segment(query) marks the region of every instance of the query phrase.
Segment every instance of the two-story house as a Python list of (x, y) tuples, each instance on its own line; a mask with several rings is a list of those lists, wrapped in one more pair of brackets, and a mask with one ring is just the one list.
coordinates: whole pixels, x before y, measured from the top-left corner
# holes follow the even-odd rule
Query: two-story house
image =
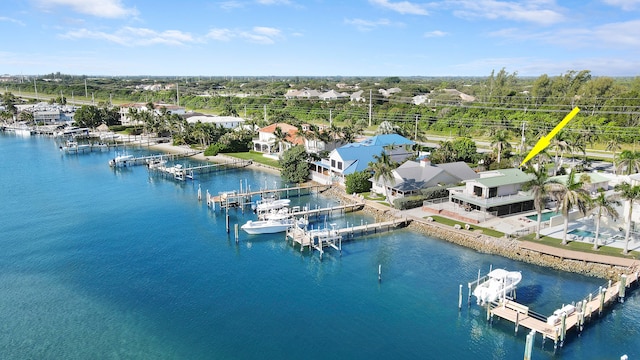
[[(298, 127), (284, 123), (276, 123), (259, 129), (257, 139), (252, 140), (254, 151), (265, 153), (265, 154), (280, 153), (295, 145), (302, 145), (305, 141), (300, 137), (298, 135)], [(281, 132), (285, 134), (285, 139), (279, 142), (275, 134), (277, 128), (279, 128)]]
[(329, 157), (313, 164), (311, 171), (312, 179), (323, 183), (336, 182), (340, 184), (344, 184), (344, 179), (346, 175), (365, 170), (369, 167), (369, 163), (375, 161), (375, 156), (380, 156), (383, 152), (389, 155), (392, 161), (402, 163), (408, 158), (414, 155), (414, 142), (397, 134), (385, 134), (367, 138), (361, 142), (349, 143), (333, 150), (329, 155)]
[(500, 216), (532, 210), (534, 209), (532, 192), (522, 192), (522, 185), (532, 179), (534, 175), (525, 173), (519, 169), (503, 169), (483, 172), (479, 173), (479, 178), (467, 180), (463, 186), (449, 188), (449, 201), (459, 205), (467, 211), (477, 210), (489, 213), (496, 216)]

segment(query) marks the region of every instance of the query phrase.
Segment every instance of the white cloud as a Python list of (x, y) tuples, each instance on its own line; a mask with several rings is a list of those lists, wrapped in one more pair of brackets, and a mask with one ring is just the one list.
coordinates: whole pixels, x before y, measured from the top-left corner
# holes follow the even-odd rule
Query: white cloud
[(358, 30), (363, 31), (370, 31), (378, 27), (385, 26), (389, 26), (393, 24), (387, 19), (381, 19), (373, 21), (361, 19), (355, 19), (345, 19), (344, 22), (349, 25), (355, 25)]
[(484, 0), (453, 0), (446, 3), (450, 6), (455, 6), (453, 13), (458, 17), (467, 18), (484, 18), (493, 20), (498, 19), (502, 19), (529, 22), (541, 25), (549, 25), (558, 23), (564, 21), (565, 17), (560, 11), (552, 0), (527, 1), (518, 2), (514, 1)]
[(1, 21), (14, 23), (23, 26), (25, 26), (25, 23), (19, 20), (12, 18), (1, 16), (0, 17), (0, 23)]
[(218, 28), (211, 29), (206, 36), (207, 38), (220, 41), (230, 41), (235, 38), (240, 38), (251, 42), (263, 44), (272, 44), (276, 42), (276, 40), (283, 37), (281, 30), (269, 27), (254, 27), (251, 31), (237, 30)]
[(370, 3), (374, 4), (393, 11), (397, 12), (401, 14), (422, 15), (428, 15), (428, 13), (424, 6), (413, 3), (407, 1), (395, 2), (391, 2), (388, 0), (369, 0)]
[(603, 0), (604, 3), (611, 6), (618, 7), (626, 11), (629, 11), (640, 8), (640, 0)]
[(220, 8), (222, 8), (224, 10), (231, 10), (244, 7), (244, 3), (235, 0), (232, 0), (228, 1), (224, 1), (219, 3)]
[(157, 44), (161, 44), (177, 46), (185, 45), (189, 43), (199, 42), (190, 34), (175, 30), (168, 30), (161, 32), (145, 28), (124, 27), (113, 33), (110, 33), (85, 29), (73, 30), (61, 35), (62, 38), (73, 39), (93, 39), (104, 40), (126, 46), (144, 46)]
[(288, 0), (256, 0), (256, 2), (262, 5), (289, 5), (292, 3)]
[(119, 18), (129, 16), (136, 16), (139, 12), (134, 8), (127, 8), (122, 4), (121, 0), (34, 0), (42, 8), (46, 10), (59, 6), (70, 7), (77, 12), (98, 17), (113, 18)]
[(442, 37), (448, 35), (448, 33), (438, 30), (433, 30), (435, 31), (431, 31), (424, 34), (423, 36), (426, 38)]
[(492, 36), (505, 38), (515, 40), (519, 42), (526, 40), (536, 40), (542, 42), (576, 48), (611, 48), (623, 50), (637, 49), (640, 48), (640, 20), (633, 20), (631, 21), (605, 24), (591, 28), (567, 28), (535, 33), (512, 28), (499, 30), (488, 35)]

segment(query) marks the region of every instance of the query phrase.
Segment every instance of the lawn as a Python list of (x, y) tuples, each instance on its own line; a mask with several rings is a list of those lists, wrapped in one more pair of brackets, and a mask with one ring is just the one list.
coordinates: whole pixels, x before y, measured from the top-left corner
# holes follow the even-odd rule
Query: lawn
[[(428, 216), (424, 218), (431, 217), (436, 222), (454, 227), (456, 224), (460, 225), (463, 229), (466, 223), (451, 219), (435, 215), (431, 216)], [(491, 229), (485, 228), (470, 224), (471, 228), (471, 231), (476, 230), (482, 230), (483, 234), (494, 237), (499, 238), (503, 237), (504, 233)]]
[(226, 153), (223, 155), (234, 157), (245, 160), (251, 160), (257, 163), (278, 168), (281, 168), (279, 162), (270, 158), (264, 157), (262, 153), (251, 151), (250, 152), (232, 153)]
[(600, 246), (598, 250), (593, 250), (593, 244), (576, 241), (571, 241), (565, 246), (561, 244), (563, 240), (551, 237), (543, 236), (538, 240), (535, 239), (535, 233), (533, 233), (520, 238), (520, 240), (524, 240), (541, 243), (545, 245), (566, 249), (596, 254), (606, 255), (624, 258), (640, 258), (640, 252), (634, 251), (630, 251), (628, 255), (623, 255), (620, 248), (605, 246)]

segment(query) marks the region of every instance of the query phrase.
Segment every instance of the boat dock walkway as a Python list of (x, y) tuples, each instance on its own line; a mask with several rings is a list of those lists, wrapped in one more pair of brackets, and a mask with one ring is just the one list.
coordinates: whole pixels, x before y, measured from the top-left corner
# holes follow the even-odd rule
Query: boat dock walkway
[(564, 305), (548, 317), (534, 312), (527, 306), (506, 298), (496, 303), (487, 303), (487, 320), (492, 320), (494, 316), (501, 318), (514, 323), (516, 333), (520, 326), (536, 332), (542, 334), (544, 343), (545, 339), (550, 339), (554, 341), (554, 348), (559, 344), (563, 346), (568, 330), (575, 329), (580, 332), (583, 330), (586, 321), (592, 318), (594, 314), (601, 314), (606, 307), (618, 300), (623, 303), (627, 287), (628, 288), (633, 284), (638, 284), (638, 272), (634, 273), (621, 275), (620, 280), (612, 285), (610, 280), (607, 287), (600, 287), (596, 295), (591, 294), (586, 298), (573, 305)]
[[(121, 161), (126, 162), (126, 166), (145, 165), (151, 162), (156, 161), (164, 161), (162, 160), (171, 161), (176, 160), (182, 158), (190, 157), (195, 155), (201, 153), (201, 151), (192, 151), (188, 152), (172, 154), (162, 154), (134, 157), (126, 158)], [(113, 159), (114, 163), (115, 164), (111, 166), (123, 166), (123, 164), (119, 164), (118, 157)]]
[(293, 227), (287, 230), (286, 235), (286, 240), (291, 239), (293, 245), (299, 244), (302, 252), (306, 246), (311, 250), (317, 250), (320, 254), (320, 258), (322, 259), (325, 247), (331, 247), (341, 252), (342, 250), (342, 240), (349, 240), (359, 236), (363, 236), (369, 234), (393, 230), (401, 226), (406, 226), (412, 220), (408, 219), (396, 218), (389, 221), (353, 226), (348, 226), (337, 230), (333, 224), (331, 229), (313, 229), (309, 230), (298, 227)]
[(256, 191), (251, 191), (247, 185), (245, 191), (242, 190), (242, 183), (240, 191), (232, 191), (220, 192), (218, 196), (212, 196), (207, 189), (207, 204), (211, 207), (223, 210), (227, 208), (238, 207), (244, 208), (246, 206), (254, 204), (253, 197), (259, 195), (262, 200), (271, 197), (279, 199), (294, 196), (310, 195), (313, 192), (320, 193), (330, 188), (331, 186), (315, 184), (292, 187), (268, 189), (263, 189)]
[[(364, 202), (357, 202), (353, 203), (345, 204), (340, 205), (322, 208), (316, 207), (318, 208), (312, 209), (301, 208), (298, 206), (293, 207), (286, 214), (293, 217), (305, 217), (309, 218), (313, 217), (316, 219), (320, 218), (323, 215), (330, 215), (335, 212), (342, 213), (351, 212), (360, 210), (364, 208), (365, 204)], [(264, 218), (266, 214), (259, 214), (259, 218)]]
[(230, 168), (236, 168), (245, 167), (251, 164), (252, 160), (237, 160), (224, 163), (208, 164), (202, 165), (188, 166), (186, 167), (180, 164), (169, 166), (159, 165), (161, 166), (150, 167), (150, 170), (157, 171), (161, 173), (171, 175), (175, 180), (184, 181), (187, 179), (193, 179), (194, 174), (210, 173), (210, 172), (226, 170)]

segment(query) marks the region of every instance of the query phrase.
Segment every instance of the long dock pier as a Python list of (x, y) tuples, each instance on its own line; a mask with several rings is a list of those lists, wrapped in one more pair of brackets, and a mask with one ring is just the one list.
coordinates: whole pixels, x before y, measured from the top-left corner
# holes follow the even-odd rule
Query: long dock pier
[(408, 225), (411, 220), (405, 219), (397, 218), (389, 221), (346, 227), (338, 229), (333, 224), (331, 229), (313, 229), (309, 230), (298, 227), (293, 227), (287, 230), (286, 235), (286, 240), (291, 239), (293, 245), (299, 244), (301, 253), (307, 247), (310, 251), (317, 250), (320, 254), (320, 260), (325, 252), (323, 248), (330, 247), (342, 252), (342, 242), (353, 239), (357, 236), (362, 236), (370, 234), (393, 230), (399, 227)]
[[(292, 217), (303, 217), (319, 219), (322, 215), (327, 215), (329, 216), (334, 213), (341, 213), (352, 212), (360, 210), (364, 208), (365, 204), (364, 202), (357, 202), (353, 203), (345, 204), (322, 208), (318, 207), (314, 209), (301, 208), (298, 206), (292, 207), (289, 212), (285, 214)], [(257, 214), (261, 220), (265, 219), (267, 214)]]
[(596, 314), (600, 315), (606, 307), (612, 305), (615, 301), (624, 302), (626, 291), (634, 283), (638, 286), (638, 272), (630, 274), (622, 274), (619, 281), (613, 284), (610, 280), (607, 287), (601, 286), (596, 295), (590, 294), (584, 299), (574, 304), (563, 305), (550, 316), (545, 316), (533, 311), (527, 306), (508, 299), (503, 299), (496, 303), (487, 303), (487, 320), (491, 321), (494, 316), (514, 323), (516, 333), (521, 326), (543, 336), (543, 345), (546, 338), (554, 341), (554, 347), (563, 346), (568, 331), (575, 329), (580, 333), (583, 329), (586, 322)]
[(251, 164), (252, 160), (236, 160), (238, 161), (233, 161), (222, 163), (199, 165), (185, 167), (181, 164), (177, 164), (172, 166), (167, 166), (163, 165), (150, 167), (150, 170), (159, 172), (163, 174), (169, 175), (175, 179), (175, 180), (184, 181), (188, 179), (193, 179), (194, 174), (210, 173), (210, 172), (226, 170), (230, 168), (238, 168), (247, 166)]
[(136, 157), (130, 157), (126, 158), (119, 156), (116, 157), (110, 161), (110, 166), (129, 166), (146, 165), (153, 162), (160, 161), (171, 161), (179, 159), (194, 156), (202, 151), (192, 151), (190, 152), (179, 153), (173, 154), (163, 154), (151, 155)]
[(314, 192), (319, 193), (330, 188), (331, 186), (315, 184), (281, 188), (267, 189), (263, 189), (255, 191), (251, 191), (248, 186), (246, 191), (242, 191), (242, 183), (240, 191), (232, 191), (220, 192), (218, 196), (210, 195), (207, 189), (207, 202), (208, 206), (222, 210), (227, 208), (238, 207), (244, 208), (245, 206), (254, 204), (253, 197), (259, 195), (261, 199), (270, 198), (287, 198), (294, 196), (310, 195)]

